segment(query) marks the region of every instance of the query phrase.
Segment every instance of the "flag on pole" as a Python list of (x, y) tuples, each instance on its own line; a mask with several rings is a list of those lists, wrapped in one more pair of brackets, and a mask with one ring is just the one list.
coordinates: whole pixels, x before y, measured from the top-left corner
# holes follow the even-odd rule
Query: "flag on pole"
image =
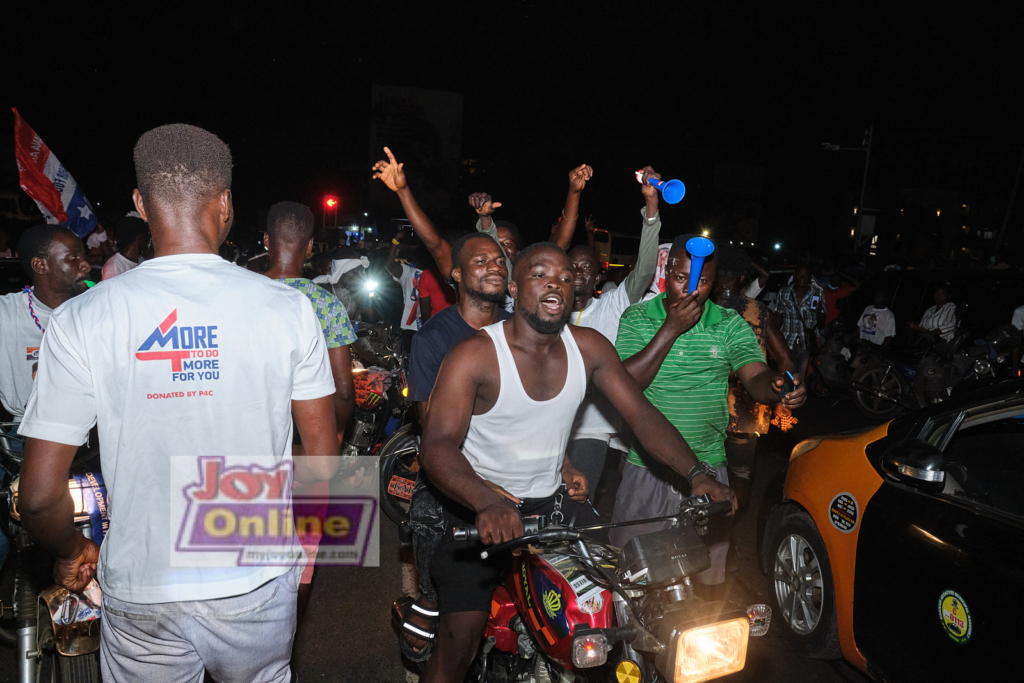
[(31, 127), (24, 123), (17, 110), (12, 108), (15, 116), (15, 152), (21, 187), (37, 204), (47, 223), (64, 225), (83, 239), (97, 226), (97, 219), (91, 205), (71, 175)]

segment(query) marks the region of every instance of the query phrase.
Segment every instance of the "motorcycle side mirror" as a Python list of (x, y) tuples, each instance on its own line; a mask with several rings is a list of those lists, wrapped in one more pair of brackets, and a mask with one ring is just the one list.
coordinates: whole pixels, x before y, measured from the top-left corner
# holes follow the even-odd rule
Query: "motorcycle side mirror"
[(881, 461), (882, 470), (891, 477), (909, 486), (928, 492), (941, 492), (945, 484), (945, 456), (941, 450), (922, 440), (906, 440), (893, 445), (882, 454)]

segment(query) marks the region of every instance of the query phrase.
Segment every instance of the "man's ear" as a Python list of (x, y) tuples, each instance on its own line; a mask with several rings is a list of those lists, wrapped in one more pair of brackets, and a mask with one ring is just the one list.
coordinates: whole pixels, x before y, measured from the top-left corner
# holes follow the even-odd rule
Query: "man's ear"
[(268, 232), (264, 231), (262, 235), (263, 244), (265, 248), (269, 249), (270, 236)]
[(226, 189), (221, 192), (218, 200), (219, 208), (219, 217), (220, 223), (229, 227), (233, 221), (233, 207), (231, 189)]
[(308, 243), (307, 247), (306, 258), (308, 258), (312, 255), (313, 251), (314, 238), (312, 237), (311, 237)]
[(49, 266), (45, 258), (35, 257), (30, 260), (30, 265), (33, 272), (39, 275), (46, 275), (49, 271)]
[(149, 221), (141, 194), (137, 188), (134, 189), (132, 197), (134, 206), (142, 219), (148, 222)]
[(462, 280), (461, 275), (461, 268), (456, 267), (452, 269), (451, 274), (452, 279), (457, 283), (461, 284)]
[(513, 280), (508, 283), (507, 287), (509, 296), (514, 300), (518, 299), (517, 298), (517, 283)]

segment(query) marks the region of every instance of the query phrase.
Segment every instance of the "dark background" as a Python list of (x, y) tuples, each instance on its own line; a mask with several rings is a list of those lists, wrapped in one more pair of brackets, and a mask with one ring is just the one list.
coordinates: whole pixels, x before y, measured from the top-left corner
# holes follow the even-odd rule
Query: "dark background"
[[(859, 147), (867, 126), (876, 127), (867, 205), (880, 209), (879, 232), (915, 231), (926, 243), (943, 230), (925, 217), (900, 217), (908, 187), (936, 190), (944, 203), (973, 203), (973, 220), (998, 231), (1006, 211), (1024, 139), (1022, 12), (938, 2), (893, 10), (890, 3), (819, 2), (801, 7), (790, 3), (337, 3), (284, 3), (265, 13), (250, 3), (228, 6), (140, 3), (119, 9), (23, 3), (5, 8), (0, 83), (0, 186), (16, 187), (9, 107), (16, 106), (82, 186), (102, 217), (124, 215), (134, 183), (131, 149), (139, 134), (159, 124), (185, 121), (213, 131), (230, 145), (235, 157), (234, 195), (240, 230), (255, 230), (268, 205), (288, 197), (318, 208), (326, 191), (339, 194), (343, 212), (357, 204), (370, 181), (368, 147), (371, 83), (451, 90), (464, 94), (462, 157), (477, 159), (480, 174), (463, 177), (464, 192), (489, 190), (529, 239), (544, 238), (562, 207), (569, 169), (584, 162), (596, 169), (581, 206), (606, 229), (638, 232), (639, 195), (632, 173), (646, 163), (687, 184), (684, 202), (663, 211), (667, 230), (676, 233), (730, 221), (713, 186), (715, 164), (741, 164), (764, 168), (764, 187), (756, 201), (762, 245), (782, 241), (787, 250), (843, 249), (859, 194), (864, 157), (860, 152), (823, 153), (821, 142)], [(474, 217), (462, 203), (433, 218), (444, 227), (470, 227)], [(1010, 226), (1011, 238), (1022, 231), (1020, 198)], [(374, 216), (382, 227), (392, 217)]]

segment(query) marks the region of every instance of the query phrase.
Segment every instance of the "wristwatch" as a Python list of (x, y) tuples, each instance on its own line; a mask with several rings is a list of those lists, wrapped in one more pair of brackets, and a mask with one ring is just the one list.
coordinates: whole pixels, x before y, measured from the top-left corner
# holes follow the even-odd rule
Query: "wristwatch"
[(705, 474), (712, 479), (715, 479), (716, 473), (716, 469), (707, 463), (699, 460), (695, 466), (690, 469), (686, 476), (687, 481), (692, 485), (692, 481), (694, 477), (700, 474)]

